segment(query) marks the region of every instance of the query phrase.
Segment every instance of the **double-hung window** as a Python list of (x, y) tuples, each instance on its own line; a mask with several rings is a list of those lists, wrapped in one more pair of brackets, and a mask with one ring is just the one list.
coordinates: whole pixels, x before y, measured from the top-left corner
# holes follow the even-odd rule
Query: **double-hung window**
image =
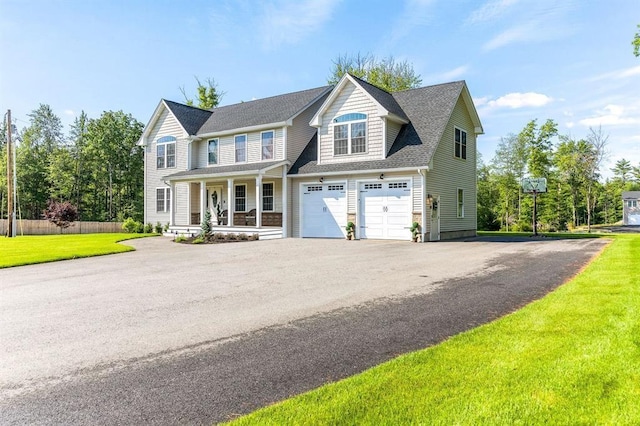
[(333, 120), (334, 124), (334, 155), (344, 155), (360, 153), (367, 153), (366, 134), (366, 114), (358, 113), (349, 113), (339, 116)]
[(158, 139), (156, 145), (157, 143), (157, 169), (166, 168), (174, 168), (176, 165), (176, 138), (172, 136), (166, 136)]
[(246, 185), (235, 185), (235, 212), (246, 212)]
[(637, 206), (637, 200), (628, 200), (627, 205), (630, 208), (636, 208)]
[(455, 132), (454, 143), (455, 144), (454, 155), (456, 158), (465, 159), (467, 158), (467, 133), (461, 129), (455, 128)]
[(274, 157), (274, 131), (261, 132), (261, 142), (262, 160), (272, 160)]
[(464, 190), (459, 188), (457, 190), (457, 217), (460, 218), (464, 218)]
[(170, 212), (171, 195), (170, 188), (156, 188), (156, 212)]
[(212, 139), (208, 141), (208, 164), (210, 165), (214, 165), (218, 164), (218, 154), (219, 140), (217, 139)]
[(264, 211), (274, 211), (274, 184), (270, 182), (271, 183), (263, 183), (262, 203)]
[(247, 161), (247, 135), (238, 135), (234, 137), (235, 145), (235, 162), (238, 163)]

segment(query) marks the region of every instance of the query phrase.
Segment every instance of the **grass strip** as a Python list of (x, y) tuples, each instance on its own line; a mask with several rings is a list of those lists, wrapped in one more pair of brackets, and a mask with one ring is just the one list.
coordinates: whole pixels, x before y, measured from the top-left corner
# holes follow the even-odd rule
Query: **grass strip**
[(352, 377), (320, 388), (260, 410), (234, 421), (234, 425), (257, 424), (390, 424), (509, 424), (640, 424), (640, 274), (640, 235), (616, 235), (613, 242), (585, 270), (544, 298), (496, 321), (456, 336), (436, 346), (402, 356)]
[(37, 236), (22, 236), (11, 238), (0, 238), (0, 268), (4, 268), (32, 264), (87, 257), (118, 253), (134, 250), (132, 247), (117, 243), (125, 240), (149, 236), (151, 234), (136, 234), (109, 233), (105, 234), (72, 234)]

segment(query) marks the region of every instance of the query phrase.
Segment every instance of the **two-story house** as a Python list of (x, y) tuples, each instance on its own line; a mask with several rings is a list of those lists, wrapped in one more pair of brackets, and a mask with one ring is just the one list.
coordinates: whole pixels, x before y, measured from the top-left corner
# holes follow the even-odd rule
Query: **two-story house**
[(476, 235), (476, 136), (484, 132), (465, 82), (456, 82), (390, 93), (347, 74), (333, 87), (328, 86), (221, 107), (206, 111), (162, 99), (144, 130), (140, 142), (145, 148), (145, 222), (169, 223), (173, 232), (197, 232), (206, 210), (210, 210), (215, 232), (260, 233), (262, 238), (297, 237), (344, 238), (346, 224), (351, 221), (356, 225), (356, 239), (409, 239), (411, 223), (419, 222), (423, 241)]

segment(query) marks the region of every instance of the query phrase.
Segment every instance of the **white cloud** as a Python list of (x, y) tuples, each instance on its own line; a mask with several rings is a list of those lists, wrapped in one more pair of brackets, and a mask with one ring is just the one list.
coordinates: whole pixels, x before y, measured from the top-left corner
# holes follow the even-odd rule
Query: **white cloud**
[(483, 49), (486, 51), (494, 50), (504, 46), (518, 42), (534, 41), (544, 36), (541, 35), (541, 31), (534, 22), (527, 23), (529, 24), (515, 26), (504, 31), (493, 38), (483, 45)]
[(487, 103), (488, 107), (501, 108), (501, 107), (514, 109), (528, 107), (541, 107), (553, 101), (553, 98), (545, 95), (533, 92), (521, 93), (515, 92), (504, 95), (495, 100), (488, 101)]
[(444, 81), (451, 81), (459, 78), (470, 70), (468, 65), (463, 65), (450, 70), (439, 73), (433, 74), (428, 75), (423, 77), (423, 81), (440, 83)]
[(331, 17), (335, 8), (340, 0), (282, 0), (264, 4), (261, 16), (258, 18), (261, 40), (264, 46), (268, 49), (274, 48), (286, 44), (296, 44), (314, 32), (320, 29)]
[(640, 65), (634, 67), (622, 69), (602, 74), (593, 77), (587, 80), (588, 81), (611, 80), (619, 80), (631, 77), (640, 75)]
[(473, 98), (474, 105), (477, 107), (485, 105), (489, 102), (490, 97), (486, 96), (485, 97), (475, 98)]
[(75, 115), (76, 115), (74, 111), (70, 109), (67, 109), (63, 111), (64, 114), (68, 116), (75, 117)]
[(467, 20), (468, 23), (472, 24), (492, 20), (498, 18), (504, 14), (510, 6), (515, 4), (520, 0), (491, 0), (486, 3), (471, 13)]
[(619, 105), (611, 104), (604, 107), (604, 109), (600, 111), (596, 115), (579, 121), (580, 124), (586, 127), (603, 126), (609, 126), (624, 125), (640, 123), (640, 120), (636, 117), (631, 117), (626, 112), (626, 107)]

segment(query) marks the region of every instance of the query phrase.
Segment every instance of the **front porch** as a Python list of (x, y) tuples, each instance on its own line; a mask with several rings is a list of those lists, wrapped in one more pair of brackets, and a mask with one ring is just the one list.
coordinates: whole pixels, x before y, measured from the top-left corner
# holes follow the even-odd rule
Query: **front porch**
[[(173, 198), (169, 233), (191, 235), (199, 232), (203, 218), (209, 213), (211, 218), (212, 232), (256, 234), (262, 239), (286, 237), (287, 174), (287, 164), (280, 164), (258, 170), (259, 164), (254, 165), (252, 169), (240, 172), (236, 171), (230, 173), (224, 168), (208, 168), (215, 173), (201, 174), (196, 171), (185, 179), (169, 181), (172, 194), (178, 194)], [(176, 192), (177, 187), (182, 188)]]

